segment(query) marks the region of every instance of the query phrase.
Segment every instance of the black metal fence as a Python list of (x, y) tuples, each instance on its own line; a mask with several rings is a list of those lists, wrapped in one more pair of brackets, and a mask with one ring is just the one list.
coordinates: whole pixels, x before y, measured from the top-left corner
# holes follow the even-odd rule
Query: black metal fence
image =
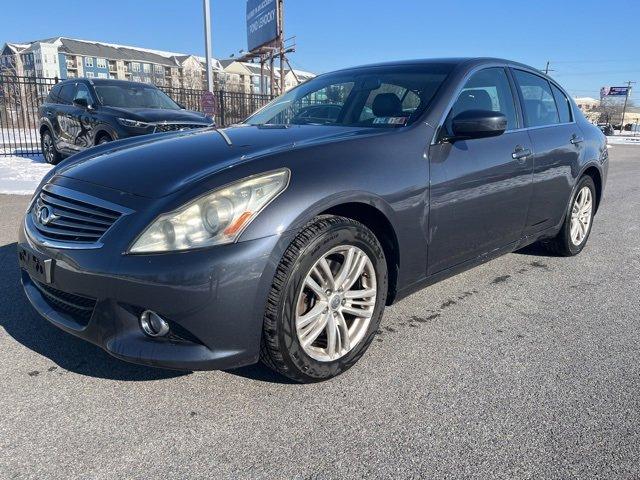
[[(8, 75), (0, 75), (0, 155), (32, 155), (41, 153), (38, 110), (46, 98), (52, 86), (58, 82), (58, 78), (23, 77)], [(216, 124), (221, 127), (228, 126), (241, 121), (272, 99), (270, 95), (225, 91), (214, 91), (214, 107)], [(187, 110), (202, 111), (202, 99), (204, 90), (163, 86), (157, 86)]]

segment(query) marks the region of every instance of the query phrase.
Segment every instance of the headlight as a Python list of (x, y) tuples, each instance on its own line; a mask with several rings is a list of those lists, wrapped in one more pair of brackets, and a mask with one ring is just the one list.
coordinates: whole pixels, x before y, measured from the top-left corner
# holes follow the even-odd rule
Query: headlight
[(290, 174), (288, 168), (246, 178), (213, 191), (190, 202), (176, 210), (159, 216), (134, 242), (128, 252), (133, 253), (146, 253), (175, 251), (229, 243), (235, 241), (252, 220), (275, 198), (287, 187)]
[(150, 126), (152, 124), (145, 122), (139, 121), (123, 118), (117, 118), (118, 122), (124, 126), (128, 127), (145, 128)]

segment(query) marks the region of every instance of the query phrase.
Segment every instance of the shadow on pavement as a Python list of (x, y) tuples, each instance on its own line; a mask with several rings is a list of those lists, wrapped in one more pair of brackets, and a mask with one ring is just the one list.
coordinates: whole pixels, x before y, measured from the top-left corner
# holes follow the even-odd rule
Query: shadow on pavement
[(186, 375), (190, 372), (184, 372), (158, 369), (130, 364), (112, 357), (99, 348), (58, 329), (44, 319), (32, 308), (22, 290), (16, 255), (16, 242), (0, 247), (0, 311), (0, 325), (12, 338), (33, 351), (48, 358), (61, 368), (80, 374), (100, 378), (127, 381), (143, 381), (165, 379)]
[(287, 384), (298, 384), (298, 383), (286, 377), (275, 372), (263, 364), (259, 362), (258, 364), (227, 370), (224, 372), (234, 375), (252, 380), (270, 383)]
[(548, 250), (543, 246), (539, 243), (535, 243), (514, 252), (515, 254), (519, 254), (532, 256), (551, 257), (556, 257), (558, 256)]

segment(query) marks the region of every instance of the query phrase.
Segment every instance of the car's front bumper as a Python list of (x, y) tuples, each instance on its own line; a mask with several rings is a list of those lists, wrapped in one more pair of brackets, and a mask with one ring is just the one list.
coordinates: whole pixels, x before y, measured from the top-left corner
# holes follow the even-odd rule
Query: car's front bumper
[[(37, 244), (26, 234), (23, 224), (17, 248), (27, 247), (54, 261), (50, 284), (42, 284), (31, 278), (26, 270), (22, 270), (22, 281), (26, 295), (39, 313), (56, 326), (101, 347), (114, 356), (130, 362), (168, 368), (193, 370), (233, 368), (258, 361), (264, 309), (276, 267), (289, 240), (285, 234), (201, 250), (157, 255), (125, 255), (109, 248), (86, 250), (55, 249)], [(146, 309), (154, 311), (170, 322), (171, 330), (169, 337), (153, 338), (148, 336), (140, 329), (139, 314)]]

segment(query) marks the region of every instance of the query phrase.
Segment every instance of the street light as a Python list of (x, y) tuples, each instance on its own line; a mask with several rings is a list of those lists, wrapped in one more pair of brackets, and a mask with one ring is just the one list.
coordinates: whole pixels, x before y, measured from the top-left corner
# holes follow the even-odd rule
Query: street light
[(212, 60), (211, 56), (212, 52), (211, 41), (211, 21), (210, 4), (209, 0), (203, 0), (204, 18), (205, 41), (205, 45), (207, 81), (207, 90), (213, 93), (213, 83)]

